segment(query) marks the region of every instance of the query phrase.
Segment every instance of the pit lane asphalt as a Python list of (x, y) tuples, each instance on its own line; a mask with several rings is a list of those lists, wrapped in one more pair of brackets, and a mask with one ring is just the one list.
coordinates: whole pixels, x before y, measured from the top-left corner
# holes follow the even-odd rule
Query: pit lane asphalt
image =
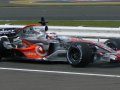
[(54, 20), (52, 19), (57, 20), (120, 20), (120, 6), (41, 6), (39, 7), (0, 7), (0, 20), (39, 20), (41, 16), (44, 16), (45, 17), (49, 20)]

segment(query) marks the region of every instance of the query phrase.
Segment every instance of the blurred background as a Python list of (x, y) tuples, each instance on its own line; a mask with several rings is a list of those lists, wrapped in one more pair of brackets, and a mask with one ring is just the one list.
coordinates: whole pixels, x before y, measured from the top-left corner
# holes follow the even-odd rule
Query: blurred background
[(119, 1), (120, 1), (120, 0), (36, 0), (37, 1), (58, 1), (59, 3), (59, 1), (63, 2), (61, 1), (66, 2), (76, 2), (77, 1), (77, 2), (81, 1), (84, 2), (89, 1), (87, 2), (91, 1), (89, 2), (94, 1), (106, 1), (104, 2), (108, 1), (112, 2)]

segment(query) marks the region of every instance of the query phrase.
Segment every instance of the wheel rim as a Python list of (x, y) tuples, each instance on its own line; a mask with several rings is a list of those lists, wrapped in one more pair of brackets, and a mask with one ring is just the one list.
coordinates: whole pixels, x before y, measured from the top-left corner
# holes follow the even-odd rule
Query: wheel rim
[(76, 47), (72, 47), (71, 49), (70, 47), (69, 54), (69, 60), (70, 58), (71, 62), (75, 62), (76, 63), (81, 61), (81, 58), (82, 54), (80, 50)]

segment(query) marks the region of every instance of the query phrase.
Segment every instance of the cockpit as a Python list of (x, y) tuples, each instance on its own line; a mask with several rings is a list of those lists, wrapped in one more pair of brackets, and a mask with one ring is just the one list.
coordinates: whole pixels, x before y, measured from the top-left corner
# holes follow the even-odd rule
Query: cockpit
[(46, 35), (45, 26), (30, 26), (28, 27), (27, 27), (22, 30), (18, 33), (18, 36), (22, 38), (30, 39), (34, 40), (32, 39), (45, 39), (46, 37)]

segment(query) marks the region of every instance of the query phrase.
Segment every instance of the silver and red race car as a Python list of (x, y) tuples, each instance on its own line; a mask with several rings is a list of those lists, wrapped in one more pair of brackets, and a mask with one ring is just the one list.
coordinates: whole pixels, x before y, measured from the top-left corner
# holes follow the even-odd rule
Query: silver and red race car
[[(67, 59), (63, 59), (68, 62), (73, 66), (84, 67), (91, 63), (98, 61), (113, 62), (113, 61), (116, 62), (120, 61), (120, 39), (110, 39), (103, 43), (86, 40), (79, 38), (74, 37), (62, 36), (57, 35), (54, 33), (47, 33), (48, 27), (46, 24), (46, 21), (42, 17), (40, 24), (34, 24), (28, 25), (23, 28), (21, 28), (17, 30), (9, 29), (10, 30), (0, 29), (0, 58), (14, 58), (19, 59), (36, 60), (49, 61), (53, 61), (53, 58), (61, 58), (62, 56), (67, 57)], [(58, 59), (62, 61), (64, 60), (62, 59)]]

